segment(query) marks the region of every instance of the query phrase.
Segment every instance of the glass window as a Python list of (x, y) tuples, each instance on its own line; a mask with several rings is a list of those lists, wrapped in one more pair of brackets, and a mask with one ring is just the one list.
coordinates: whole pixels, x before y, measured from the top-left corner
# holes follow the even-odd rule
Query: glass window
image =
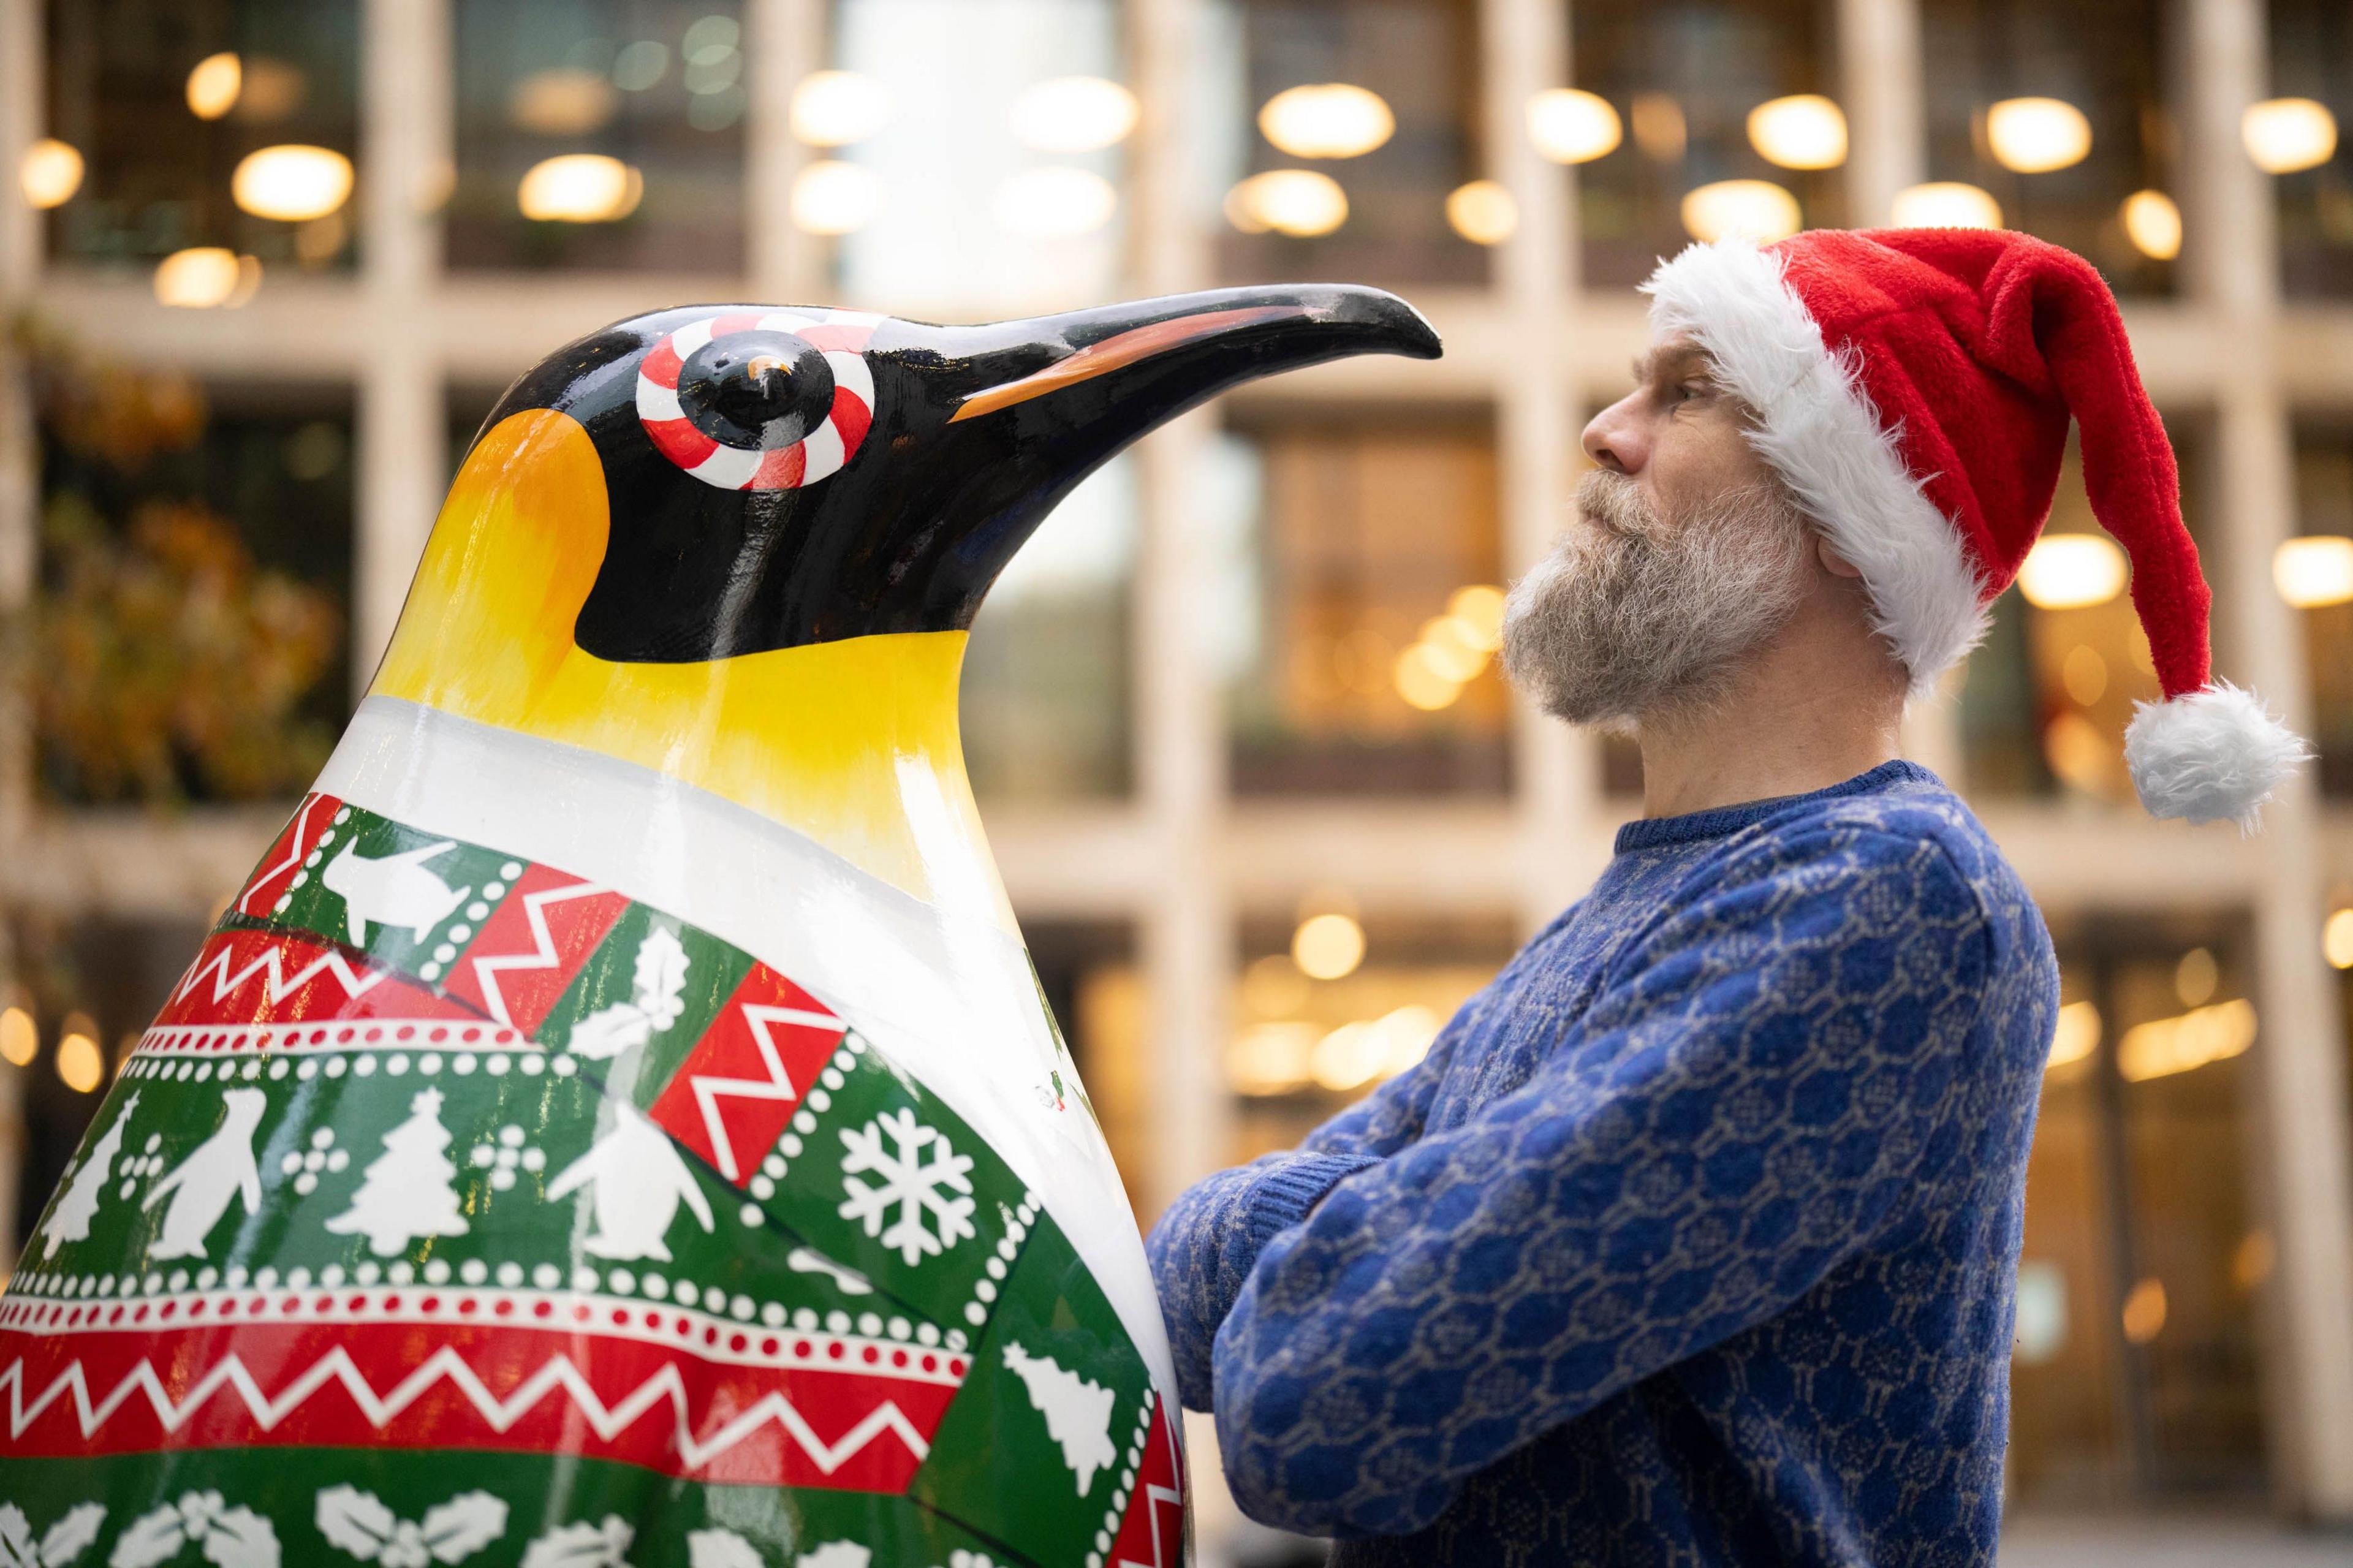
[(38, 361), (42, 433), (40, 589), (34, 615), (34, 703), (39, 781), (59, 803), (222, 801), (293, 796), (312, 780), (349, 714), (350, 670), (346, 641), (352, 553), (352, 416), (348, 392), (335, 387), (220, 385), (205, 389), (165, 374), (95, 362), (52, 344)]
[(967, 765), (985, 807), (992, 800), (1124, 795), (1131, 781), (1129, 626), (1137, 513), (1136, 465), (1123, 456), (1082, 483), (1043, 522), (989, 593), (973, 628), (962, 683), (962, 726)]
[(836, 246), (838, 284), (845, 299), (916, 318), (987, 321), (1117, 299), (1126, 229), (1124, 147), (1138, 109), (1122, 83), (1119, 9), (1107, 0), (840, 0), (835, 10), (834, 63), (846, 76), (805, 85), (797, 100), (796, 130), (820, 145), (797, 184), (796, 212), (802, 227), (841, 232)]
[(2309, 584), (2290, 582), (2304, 607), (2294, 611), (2302, 623), (2314, 708), (2312, 740), (2320, 751), (2319, 777), (2324, 793), (2337, 796), (2353, 795), (2353, 420), (2305, 420), (2298, 428), (2296, 445), (2297, 516), (2295, 532), (2315, 542), (2295, 546), (2308, 565)]
[[(2128, 574), (2122, 551), (2099, 529), (2083, 488), (2079, 457), (2072, 433), (2044, 537), (2092, 536), (2095, 561), (2075, 563), (2078, 569), (2039, 575), (2033, 563), (1994, 604), (1991, 632), (1961, 670), (1958, 703), (1967, 789), (1976, 795), (2056, 795), (2097, 805), (2137, 808), (2123, 759), (2123, 735), (2137, 703), (2159, 698), (2149, 647), (2126, 591)], [(2184, 513), (2194, 538), (2199, 536), (2205, 445), (2202, 424), (2178, 420), (2168, 425), (2180, 470)]]
[[(2337, 0), (2270, 0), (2271, 91), (2281, 98), (2309, 100), (2321, 107), (2320, 116), (2302, 108), (2281, 125), (2277, 204), (2284, 288), (2291, 296), (2353, 296), (2353, 167), (2341, 137), (2353, 123), (2353, 10)], [(2312, 157), (2328, 144), (2323, 130), (2335, 135), (2332, 156), (2314, 164)]]
[(1224, 280), (1240, 283), (1311, 277), (1341, 277), (1384, 284), (1484, 282), (1485, 252), (1449, 221), (1449, 195), (1481, 175), (1476, 5), (1464, 0), (1221, 0), (1209, 7), (1205, 31), (1207, 67), (1191, 120), (1200, 132), (1192, 154), (1208, 183), (1200, 194), (1205, 216), (1221, 235), (1217, 259)]
[(455, 179), (447, 216), (447, 259), (455, 268), (618, 268), (729, 277), (743, 270), (743, 118), (748, 100), (739, 0), (459, 0), (455, 8)]
[(2167, 292), (2174, 286), (2170, 254), (2179, 248), (2178, 133), (2161, 89), (2164, 43), (2157, 0), (2094, 0), (2061, 7), (2018, 0), (1922, 0), (1921, 19), (1927, 112), (1929, 181), (1968, 184), (1991, 197), (2004, 226), (2023, 230), (2079, 252), (2095, 263), (2117, 292)]
[(1514, 924), (1508, 917), (1444, 917), (1392, 911), (1360, 912), (1344, 894), (1314, 894), (1289, 918), (1245, 920), (1237, 1017), (1225, 1058), (1227, 1083), (1237, 1099), (1231, 1163), (1294, 1146), (1313, 1127), (1421, 1058), (1440, 1026), (1508, 961), (1518, 945)]
[(2138, 1498), (2258, 1493), (2264, 1482), (2255, 1300), (2274, 1263), (2274, 1241), (2252, 1218), (2242, 1163), (2246, 1135), (2239, 1107), (2249, 1051), (2262, 1049), (2236, 924), (2210, 921), (2169, 929), (2106, 919), (2060, 924), (2063, 1002), (2029, 1168), (2012, 1382), (2011, 1483), (2021, 1502), (2050, 1506)]
[[(357, 0), (245, 0), (195, 6), (162, 0), (85, 0), (48, 6), (47, 133), (79, 153), (79, 179), (70, 181), (71, 162), (58, 163), (44, 199), (61, 195), (49, 224), (50, 251), (59, 258), (143, 264), (191, 247), (216, 247), (256, 258), (263, 270), (349, 266), (355, 209), (349, 199), (357, 138)], [(326, 150), (332, 158), (249, 166), (241, 200), (236, 175), (249, 155), (279, 146)]]
[(1623, 142), (1612, 151), (1581, 166), (1578, 184), (1585, 282), (1594, 288), (1631, 286), (1646, 278), (1661, 256), (1672, 254), (1692, 238), (1683, 218), (1684, 197), (1702, 186), (1730, 180), (1767, 181), (1793, 195), (1805, 226), (1837, 226), (1846, 221), (1841, 170), (1796, 170), (1769, 163), (1751, 141), (1747, 117), (1759, 104), (1788, 95), (1835, 93), (1829, 9), (1816, 0), (1674, 0), (1661, 6), (1589, 5), (1576, 8), (1571, 63), (1577, 87), (1607, 100), (1619, 117)]
[[(42, 1202), (60, 1179), (103, 1092), (196, 952), (210, 921), (69, 919), (22, 910), (0, 930), (0, 942), (13, 955), (7, 981), (0, 984), (0, 1009), (22, 1013), (34, 1030), (37, 1052), (22, 1071), (10, 1068), (21, 1093), (26, 1141), (12, 1155), (18, 1163), (17, 1245), (41, 1213)], [(236, 890), (223, 889), (223, 901)]]
[(1221, 568), (1210, 635), (1229, 679), (1233, 788), (1240, 794), (1382, 794), (1502, 793), (1508, 782), (1507, 693), (1492, 658), (1501, 610), (1500, 521), (1492, 413), (1476, 407), (1306, 408), (1234, 406), (1208, 476), (1216, 498), (1204, 524), (1217, 531)]

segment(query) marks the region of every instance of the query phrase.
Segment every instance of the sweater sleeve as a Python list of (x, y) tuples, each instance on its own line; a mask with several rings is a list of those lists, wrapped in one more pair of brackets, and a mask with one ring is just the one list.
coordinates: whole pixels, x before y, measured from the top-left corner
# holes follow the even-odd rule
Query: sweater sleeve
[(1860, 827), (1821, 828), (1740, 851), (1704, 893), (1654, 923), (1613, 965), (1596, 1001), (1525, 1086), (1469, 1120), (1343, 1176), (1305, 1220), (1264, 1243), (1214, 1339), (1214, 1403), (1223, 1462), (1236, 1500), (1253, 1519), (1312, 1534), (1409, 1533), (1435, 1521), (1470, 1475), (1640, 1380), (1779, 1313), (1896, 1217), (1909, 1183), (1960, 1147), (1956, 1086), (1991, 962), (1992, 932), (1983, 906), (1940, 845)]
[(1218, 1173), (1188, 1189), (1164, 1213), (1146, 1238), (1147, 1253), (1172, 1346), (1180, 1395), (1187, 1407), (1210, 1409), (1212, 1342), (1266, 1240), (1302, 1220), (1338, 1181), (1399, 1151), (1419, 1135), (1454, 1041), (1480, 1005), (1475, 998), (1443, 1030), (1421, 1062), (1315, 1129), (1295, 1152), (1270, 1153), (1249, 1164)]

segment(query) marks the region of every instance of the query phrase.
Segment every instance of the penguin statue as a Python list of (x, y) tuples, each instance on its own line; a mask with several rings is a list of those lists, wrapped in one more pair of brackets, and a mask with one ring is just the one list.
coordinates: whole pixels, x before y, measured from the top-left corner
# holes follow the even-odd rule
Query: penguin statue
[(455, 478), (385, 657), (338, 749), (141, 1038), (0, 1304), (0, 1549), (40, 1564), (538, 1568), (1104, 1568), (1186, 1559), (1185, 1469), (1170, 1359), (1132, 1214), (982, 838), (958, 744), (956, 681), (967, 629), (988, 586), (1053, 504), (1146, 430), (1243, 380), (1364, 352), (1435, 357), (1437, 337), (1400, 300), (1361, 287), (1226, 289), (993, 325), (942, 327), (841, 310), (695, 306), (627, 320), (559, 350), (507, 391)]

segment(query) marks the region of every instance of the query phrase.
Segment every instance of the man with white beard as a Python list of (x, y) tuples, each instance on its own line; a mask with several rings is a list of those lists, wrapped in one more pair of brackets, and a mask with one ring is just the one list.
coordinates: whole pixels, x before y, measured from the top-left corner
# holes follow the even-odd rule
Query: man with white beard
[(2049, 935), (2016, 876), (1960, 799), (1897, 751), (1902, 712), (1970, 648), (2048, 515), (2072, 415), (2093, 510), (2127, 551), (2162, 700), (2143, 704), (2126, 737), (2127, 765), (2152, 812), (2242, 826), (2306, 751), (2249, 693), (2210, 678), (2204, 582), (2179, 510), (2174, 463), (2105, 284), (2080, 257), (2017, 233), (1890, 229), (1694, 246), (1652, 275), (1651, 342), (1631, 391), (1587, 426), (1588, 473), (1560, 544), (1511, 595), (1504, 667), (1531, 697), (1567, 722), (1625, 727), (1642, 750), (1645, 809), (1589, 893), (1549, 924), (1442, 1032), (1424, 1060), (1285, 1152), (1208, 1178), (1174, 1204), (1148, 1241), (1187, 1404), (1215, 1412), (1226, 1478), (1243, 1511), (1273, 1525), (1338, 1538), (1335, 1563), (1991, 1564), (2000, 1521), (2014, 1281), (2028, 1143), (2059, 994)]

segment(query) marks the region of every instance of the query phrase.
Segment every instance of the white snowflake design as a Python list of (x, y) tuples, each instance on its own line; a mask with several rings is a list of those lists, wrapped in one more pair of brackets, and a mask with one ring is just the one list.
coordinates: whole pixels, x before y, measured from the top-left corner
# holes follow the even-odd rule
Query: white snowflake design
[(322, 1128), (312, 1132), (308, 1151), (289, 1151), (283, 1157), (280, 1166), (283, 1173), (293, 1177), (292, 1186), (298, 1194), (307, 1195), (318, 1187), (321, 1172), (339, 1173), (348, 1167), (349, 1156), (347, 1151), (333, 1147), (335, 1134), (332, 1129)]
[[(917, 1265), (924, 1256), (938, 1256), (959, 1239), (976, 1236), (971, 1218), (976, 1208), (967, 1173), (975, 1163), (970, 1156), (955, 1154), (948, 1139), (934, 1128), (918, 1122), (912, 1110), (902, 1109), (868, 1122), (863, 1129), (845, 1128), (839, 1133), (847, 1152), (841, 1167), (848, 1198), (838, 1209), (842, 1217), (861, 1223), (868, 1237), (880, 1236), (884, 1247), (897, 1249), (907, 1265)], [(881, 1175), (881, 1184), (871, 1185), (858, 1177), (866, 1171)], [(927, 1215), (936, 1228), (925, 1226)]]
[(517, 1171), (536, 1174), (543, 1172), (546, 1161), (543, 1149), (526, 1143), (526, 1134), (522, 1125), (510, 1123), (499, 1128), (494, 1142), (487, 1141), (471, 1147), (469, 1161), (475, 1168), (490, 1171), (489, 1183), (495, 1191), (512, 1190), (518, 1179)]

